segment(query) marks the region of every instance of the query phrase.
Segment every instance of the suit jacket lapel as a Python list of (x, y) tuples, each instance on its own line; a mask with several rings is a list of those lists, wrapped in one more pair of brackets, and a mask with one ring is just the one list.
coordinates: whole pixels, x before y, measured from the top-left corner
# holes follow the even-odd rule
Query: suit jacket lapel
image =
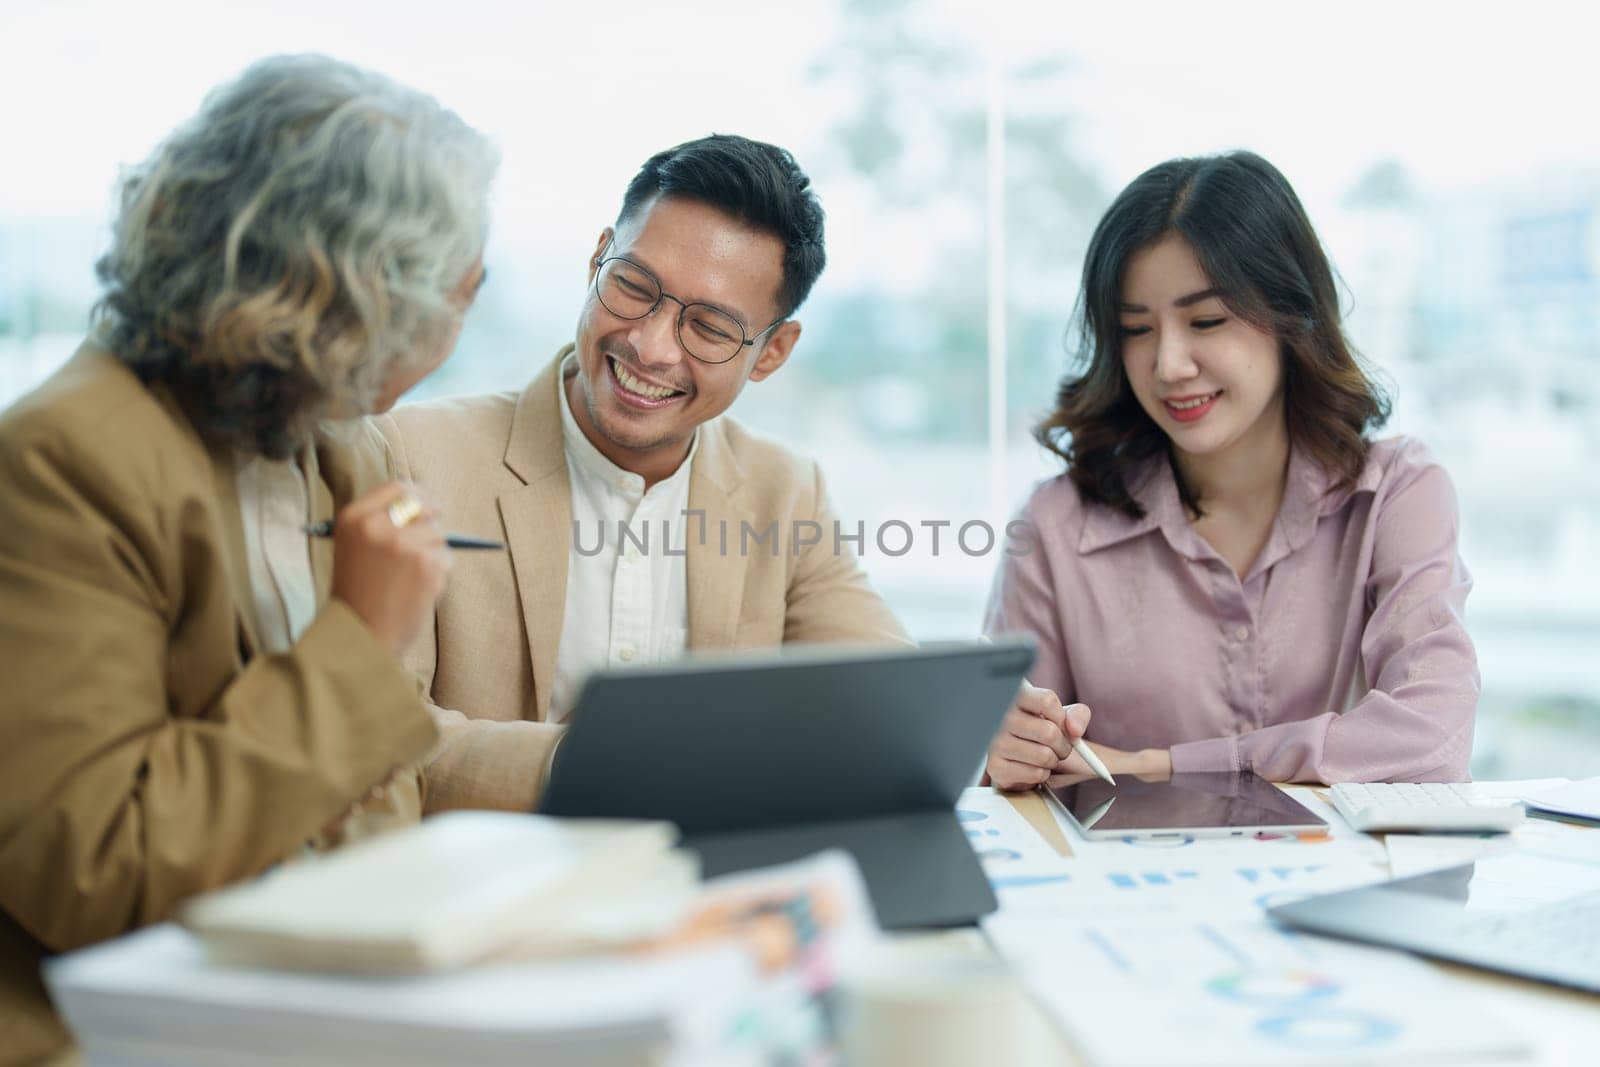
[(555, 360), (530, 383), (516, 402), (503, 462), (525, 484), (498, 496), (498, 504), (516, 582), (534, 680), (536, 719), (547, 720), (563, 622), (571, 535), (571, 499), (558, 396), (561, 363), (572, 349), (570, 344), (557, 353)]
[(688, 644), (691, 649), (727, 647), (733, 645), (741, 610), (746, 566), (740, 553), (741, 524), (752, 517), (738, 494), (745, 475), (723, 436), (720, 422), (714, 421), (701, 426), (701, 438), (690, 477), (689, 510), (701, 513), (686, 520), (687, 557), (686, 564), (688, 607)]

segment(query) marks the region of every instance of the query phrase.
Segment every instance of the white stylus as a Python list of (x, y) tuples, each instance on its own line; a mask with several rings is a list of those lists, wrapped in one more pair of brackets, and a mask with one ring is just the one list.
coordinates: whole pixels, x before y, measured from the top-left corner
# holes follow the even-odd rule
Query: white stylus
[[(1085, 762), (1095, 775), (1112, 786), (1116, 785), (1115, 779), (1089, 745), (1080, 737), (1072, 741), (1071, 747)], [(1025, 677), (1022, 684), (1031, 685)]]
[[(1086, 742), (1079, 738), (1072, 741), (1071, 747), (1084, 761), (1095, 774), (1099, 778), (1115, 787), (1116, 781), (1103, 763)], [(992, 640), (986, 633), (977, 638), (984, 644), (993, 644)], [(1023, 677), (1022, 684), (1032, 687), (1032, 683)]]

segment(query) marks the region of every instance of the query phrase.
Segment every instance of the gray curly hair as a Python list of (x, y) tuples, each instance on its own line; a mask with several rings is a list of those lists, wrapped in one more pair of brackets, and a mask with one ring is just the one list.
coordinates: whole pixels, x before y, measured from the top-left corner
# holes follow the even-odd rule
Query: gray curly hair
[(318, 420), (367, 412), (393, 373), (429, 356), (461, 310), (448, 299), (481, 254), (487, 226), (487, 194), (499, 156), (488, 140), (430, 97), (380, 76), (322, 56), (283, 56), (260, 61), (210, 95), (197, 115), (121, 178), (112, 246), (96, 267), (106, 291), (95, 312), (113, 352), (145, 381), (167, 386), (205, 437), (228, 446), (281, 459), (289, 455)]

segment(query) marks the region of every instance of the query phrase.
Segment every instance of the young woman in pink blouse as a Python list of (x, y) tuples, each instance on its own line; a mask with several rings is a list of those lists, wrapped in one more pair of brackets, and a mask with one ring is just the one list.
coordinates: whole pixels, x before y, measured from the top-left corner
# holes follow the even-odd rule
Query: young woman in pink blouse
[(1284, 177), (1259, 155), (1239, 153), (1163, 162), (1123, 190), (1100, 222), (1087, 254), (1079, 309), (1086, 368), (1065, 378), (1037, 438), (1065, 461), (1065, 473), (1038, 486), (1023, 510), (1029, 533), (1002, 565), (987, 614), (988, 633), (1032, 633), (1040, 657), (990, 749), (987, 774), (1001, 789), (1029, 788), (1056, 771), (1082, 771), (1069, 740), (1083, 733), (1114, 774), (1250, 770), (1279, 781), (1464, 780), (1467, 773), (1480, 680), (1462, 615), (1471, 580), (1457, 553), (1458, 511), (1451, 479), (1420, 443), (1404, 438), (1368, 439), (1387, 416), (1387, 401), (1366, 375), (1342, 333), (1333, 273), (1302, 206)]

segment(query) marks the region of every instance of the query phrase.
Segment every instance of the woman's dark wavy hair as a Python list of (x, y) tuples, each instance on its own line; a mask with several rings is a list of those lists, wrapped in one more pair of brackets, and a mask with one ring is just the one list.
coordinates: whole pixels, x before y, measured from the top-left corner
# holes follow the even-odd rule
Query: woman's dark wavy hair
[[(1068, 474), (1082, 495), (1139, 519), (1145, 511), (1131, 495), (1129, 480), (1148, 458), (1172, 452), (1169, 440), (1136, 400), (1122, 365), (1118, 307), (1124, 273), (1132, 257), (1172, 233), (1184, 238), (1229, 311), (1278, 339), (1282, 356), (1287, 424), (1291, 443), (1313, 457), (1332, 476), (1334, 489), (1350, 486), (1361, 471), (1367, 454), (1366, 432), (1383, 424), (1389, 413), (1389, 400), (1364, 369), (1342, 331), (1334, 274), (1301, 203), (1282, 173), (1252, 152), (1239, 151), (1217, 156), (1173, 159), (1148, 169), (1123, 190), (1098, 224), (1087, 251), (1077, 314), (1082, 373), (1068, 373), (1059, 386), (1055, 410), (1035, 429), (1036, 440), (1065, 461)], [(1191, 513), (1201, 515), (1200, 501), (1173, 466), (1181, 498)]]

